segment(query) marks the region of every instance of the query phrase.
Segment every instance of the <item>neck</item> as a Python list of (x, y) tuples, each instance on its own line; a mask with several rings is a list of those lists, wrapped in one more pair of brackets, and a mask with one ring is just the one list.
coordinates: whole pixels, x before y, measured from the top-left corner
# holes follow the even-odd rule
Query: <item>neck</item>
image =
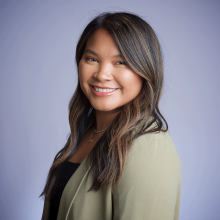
[(96, 110), (95, 112), (96, 116), (96, 130), (99, 131), (106, 129), (112, 122), (116, 116), (120, 113), (121, 109), (122, 108), (118, 108), (111, 111), (108, 111), (108, 112)]

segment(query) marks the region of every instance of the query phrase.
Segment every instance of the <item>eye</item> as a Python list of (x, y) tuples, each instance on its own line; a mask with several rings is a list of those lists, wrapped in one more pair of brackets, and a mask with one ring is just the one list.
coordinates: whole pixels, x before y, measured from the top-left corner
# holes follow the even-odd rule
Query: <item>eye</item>
[(124, 61), (120, 61), (115, 64), (126, 65), (126, 64)]
[(87, 61), (92, 61), (97, 62), (97, 60), (95, 58), (87, 57), (86, 58)]

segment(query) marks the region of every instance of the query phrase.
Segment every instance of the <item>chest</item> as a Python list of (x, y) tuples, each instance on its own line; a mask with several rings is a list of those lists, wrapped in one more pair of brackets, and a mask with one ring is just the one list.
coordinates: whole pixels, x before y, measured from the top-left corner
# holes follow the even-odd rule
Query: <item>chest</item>
[(75, 163), (82, 163), (85, 159), (90, 153), (102, 135), (103, 134), (98, 134), (94, 133), (92, 129), (89, 129), (85, 134), (77, 150), (74, 154), (69, 160), (70, 162)]

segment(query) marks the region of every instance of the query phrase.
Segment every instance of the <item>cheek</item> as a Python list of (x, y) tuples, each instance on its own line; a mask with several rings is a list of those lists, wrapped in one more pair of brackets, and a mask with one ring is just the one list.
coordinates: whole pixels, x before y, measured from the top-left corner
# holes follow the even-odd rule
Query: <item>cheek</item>
[(87, 72), (85, 67), (86, 66), (82, 64), (81, 61), (80, 61), (78, 69), (79, 79), (81, 87), (87, 80), (87, 76), (86, 72)]
[(140, 91), (142, 87), (143, 83), (143, 78), (141, 77), (137, 74), (136, 73), (133, 80), (133, 84), (136, 85), (137, 90)]
[(126, 72), (128, 73), (124, 73), (122, 78), (120, 79), (122, 87), (127, 91), (129, 91), (133, 93), (139, 93), (141, 89), (143, 84), (143, 80), (142, 77), (141, 77), (137, 74), (133, 72)]

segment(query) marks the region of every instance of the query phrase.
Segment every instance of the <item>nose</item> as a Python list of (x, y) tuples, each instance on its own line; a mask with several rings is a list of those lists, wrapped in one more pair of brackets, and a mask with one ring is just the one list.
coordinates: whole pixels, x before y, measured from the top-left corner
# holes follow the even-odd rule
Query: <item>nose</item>
[(110, 64), (106, 63), (102, 63), (101, 65), (101, 62), (98, 66), (98, 68), (96, 72), (94, 73), (93, 77), (97, 79), (97, 80), (101, 82), (106, 81), (112, 80), (113, 76), (112, 75), (112, 68)]

